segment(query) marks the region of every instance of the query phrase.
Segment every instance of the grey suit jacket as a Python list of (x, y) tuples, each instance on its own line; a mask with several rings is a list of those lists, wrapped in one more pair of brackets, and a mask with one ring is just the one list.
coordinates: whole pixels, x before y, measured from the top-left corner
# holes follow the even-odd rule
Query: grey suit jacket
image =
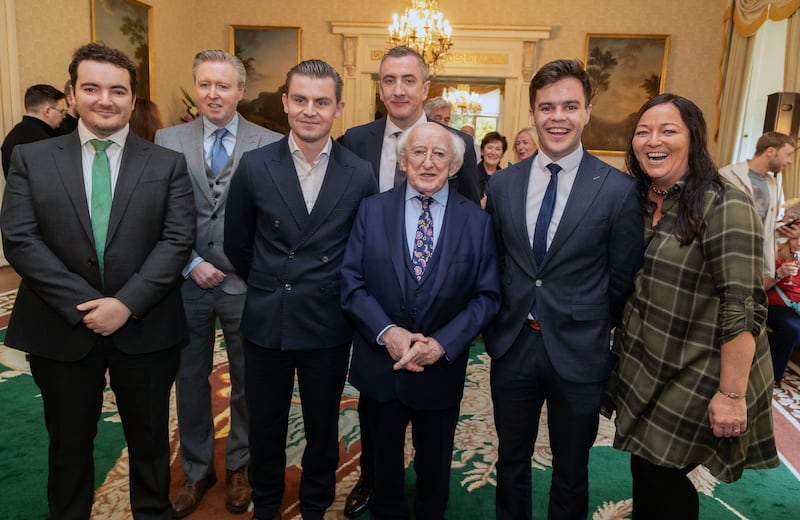
[(209, 176), (204, 155), (203, 142), (203, 116), (192, 122), (160, 130), (156, 134), (156, 144), (184, 154), (193, 186), (197, 219), (197, 239), (189, 262), (200, 256), (228, 275), (220, 286), (227, 294), (242, 294), (246, 292), (246, 284), (236, 273), (233, 267), (224, 253), (223, 246), (224, 224), (229, 182), (243, 153), (266, 145), (280, 139), (282, 135), (249, 122), (240, 115), (235, 148), (224, 170), (215, 178)]
[(105, 296), (114, 296), (128, 307), (134, 315), (109, 338), (123, 353), (138, 354), (169, 348), (188, 340), (188, 335), (180, 292), (180, 270), (187, 260), (194, 238), (195, 222), (190, 183), (183, 156), (146, 141), (130, 133), (124, 146), (119, 174), (114, 193), (104, 256), (104, 277), (101, 281), (85, 190), (78, 132), (19, 146), (14, 149), (0, 219), (6, 256), (22, 279), (5, 340), (8, 345), (45, 357), (62, 361), (77, 361), (87, 354), (99, 337), (80, 322), (85, 314), (75, 308), (80, 303)]

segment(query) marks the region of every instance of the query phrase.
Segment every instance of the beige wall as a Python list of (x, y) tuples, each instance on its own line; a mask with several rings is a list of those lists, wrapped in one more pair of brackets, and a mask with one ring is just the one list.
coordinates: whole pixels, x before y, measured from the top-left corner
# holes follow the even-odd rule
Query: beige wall
[[(672, 35), (666, 89), (694, 100), (703, 109), (712, 129), (716, 116), (715, 101), (718, 88), (718, 72), (723, 40), (723, 16), (727, 0), (672, 0), (666, 8), (662, 0), (603, 0), (502, 0), (494, 4), (481, 0), (440, 0), (440, 6), (453, 25), (490, 24), (502, 25), (513, 19), (513, 25), (544, 25), (553, 27), (552, 39), (537, 47), (537, 64), (561, 57), (584, 59), (586, 33), (667, 34)], [(316, 0), (229, 0), (223, 3), (216, 0), (139, 0), (153, 7), (153, 77), (156, 100), (168, 124), (177, 122), (183, 110), (180, 100), (180, 87), (192, 88), (190, 61), (197, 50), (208, 48), (228, 48), (228, 25), (302, 26), (302, 58), (322, 58), (343, 70), (342, 37), (330, 33), (329, 21), (390, 22), (392, 12), (401, 9), (403, 1), (379, 2), (360, 0), (334, 0), (327, 2)], [(66, 70), (72, 50), (90, 39), (90, 0), (16, 1), (16, 13), (20, 91), (33, 83), (44, 82), (60, 86), (67, 78)], [(610, 157), (610, 162), (621, 164), (620, 157)], [(334, 128), (335, 135), (344, 129)]]

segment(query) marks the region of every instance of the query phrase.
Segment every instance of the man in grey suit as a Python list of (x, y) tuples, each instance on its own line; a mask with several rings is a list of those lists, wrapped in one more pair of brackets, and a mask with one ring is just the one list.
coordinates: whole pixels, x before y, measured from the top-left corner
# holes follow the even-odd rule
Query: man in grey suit
[(177, 381), (177, 401), (182, 465), (186, 480), (173, 499), (174, 518), (184, 518), (197, 508), (203, 495), (217, 480), (213, 459), (215, 433), (211, 405), (211, 386), (209, 379), (213, 366), (213, 353), (216, 319), (220, 320), (226, 345), (231, 383), (230, 406), (230, 426), (226, 448), (226, 508), (233, 513), (244, 513), (248, 507), (251, 493), (247, 478), (247, 465), (249, 461), (248, 422), (243, 376), (243, 358), (239, 327), (246, 294), (246, 284), (236, 273), (223, 251), (224, 222), (229, 181), (243, 153), (278, 140), (282, 136), (247, 121), (236, 112), (244, 91), (247, 72), (239, 59), (222, 50), (205, 50), (195, 56), (193, 70), (198, 106), (202, 115), (194, 122), (160, 130), (156, 135), (156, 143), (184, 154), (192, 181), (197, 215), (197, 240), (189, 262), (182, 271), (186, 279), (182, 292), (190, 333), (190, 343), (182, 352)]
[(49, 518), (89, 519), (94, 493), (93, 448), (108, 371), (129, 451), (131, 512), (135, 520), (170, 520), (169, 398), (182, 346), (188, 338), (180, 292), (180, 269), (187, 262), (194, 239), (195, 220), (191, 186), (183, 156), (141, 139), (129, 131), (128, 122), (135, 102), (136, 66), (121, 52), (93, 42), (76, 50), (69, 68), (80, 119), (76, 132), (14, 148), (0, 216), (5, 254), (22, 279), (7, 331), (6, 344), (30, 353), (31, 372), (41, 391), (45, 423), (50, 437), (48, 488)]

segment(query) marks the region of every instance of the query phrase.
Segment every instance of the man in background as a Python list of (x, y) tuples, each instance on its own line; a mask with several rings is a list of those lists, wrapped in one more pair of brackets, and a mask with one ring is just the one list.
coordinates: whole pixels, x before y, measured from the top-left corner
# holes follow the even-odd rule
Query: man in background
[(26, 113), (20, 122), (16, 124), (6, 136), (1, 146), (2, 156), (2, 165), (4, 176), (8, 177), (11, 155), (15, 146), (19, 144), (31, 143), (59, 135), (57, 130), (63, 119), (67, 109), (64, 94), (53, 86), (45, 84), (38, 84), (30, 87), (25, 91), (24, 102)]
[(240, 334), (240, 322), (246, 296), (246, 284), (237, 274), (224, 252), (224, 226), (230, 181), (243, 153), (276, 141), (282, 136), (245, 120), (236, 110), (244, 92), (246, 79), (245, 68), (239, 59), (222, 50), (206, 50), (196, 54), (192, 69), (198, 104), (202, 115), (195, 121), (156, 132), (156, 143), (185, 155), (193, 187), (197, 221), (197, 239), (189, 262), (182, 271), (186, 279), (182, 291), (190, 333), (190, 344), (182, 350), (177, 382), (177, 403), (181, 458), (185, 481), (173, 499), (174, 518), (185, 517), (197, 509), (203, 494), (218, 481), (214, 465), (215, 428), (212, 412), (211, 384), (209, 380), (213, 367), (216, 320), (220, 320), (228, 360), (231, 386), (230, 399), (230, 425), (226, 441), (226, 509), (235, 514), (246, 512), (251, 494), (247, 478), (247, 466), (249, 461), (248, 420), (244, 383), (244, 359)]
[[(795, 140), (790, 136), (776, 132), (766, 132), (758, 139), (754, 156), (747, 160), (720, 168), (720, 174), (733, 185), (748, 194), (756, 211), (761, 218), (764, 232), (763, 243), (764, 256), (763, 275), (766, 290), (770, 289), (776, 282), (775, 276), (776, 260), (776, 228), (783, 201), (783, 193), (776, 177), (786, 166), (791, 165), (796, 146)], [(785, 234), (793, 232), (788, 229), (782, 230), (782, 236), (794, 236)]]
[(195, 215), (191, 185), (183, 156), (155, 145), (130, 133), (128, 124), (135, 101), (136, 66), (123, 52), (93, 42), (75, 50), (69, 69), (80, 120), (76, 133), (18, 146), (13, 153), (0, 218), (5, 256), (22, 278), (4, 343), (30, 353), (30, 371), (41, 392), (45, 422), (50, 437), (48, 489), (49, 518), (89, 519), (91, 513), (95, 483), (93, 449), (108, 371), (128, 448), (131, 510), (135, 520), (170, 520), (172, 513), (170, 499), (169, 401), (182, 346), (189, 339), (180, 293), (180, 270), (187, 261), (194, 241)]
[(445, 99), (441, 97), (434, 97), (426, 101), (424, 105), (424, 111), (429, 121), (436, 121), (446, 126), (450, 126), (452, 107), (450, 103)]
[(296, 375), (301, 398), (305, 441), (299, 490), (300, 512), (305, 520), (321, 520), (334, 498), (339, 449), (338, 425), (340, 401), (346, 377), (353, 331), (340, 305), (341, 265), (347, 240), (361, 199), (377, 192), (377, 184), (369, 164), (330, 138), (331, 127), (343, 109), (341, 76), (322, 60), (305, 60), (287, 72), (283, 102), (291, 132), (280, 141), (244, 154), (231, 183), (225, 230), (225, 252), (249, 288), (241, 323), (245, 360), (245, 380), (250, 421), (250, 476), (255, 519), (280, 519), (279, 509), (285, 487), (286, 447), (290, 405)]
[(78, 118), (75, 101), (74, 92), (70, 80), (66, 81), (64, 88), (65, 99), (67, 107), (67, 111), (58, 129), (60, 135), (65, 135), (70, 133), (77, 128)]
[[(428, 68), (421, 56), (409, 47), (399, 46), (389, 50), (383, 57), (379, 69), (378, 92), (388, 111), (388, 116), (369, 123), (348, 129), (343, 136), (342, 144), (372, 164), (381, 193), (402, 184), (407, 177), (399, 166), (396, 148), (398, 138), (405, 131), (429, 120), (422, 107), (429, 90)], [(367, 417), (369, 413), (368, 404), (359, 400), (359, 416), (361, 435), (361, 476), (346, 500), (344, 514), (350, 517), (359, 515), (368, 509), (372, 494), (373, 441)], [(472, 138), (453, 129), (465, 143), (464, 161), (458, 172), (449, 179), (450, 188), (478, 204), (481, 198), (478, 180), (477, 162)]]

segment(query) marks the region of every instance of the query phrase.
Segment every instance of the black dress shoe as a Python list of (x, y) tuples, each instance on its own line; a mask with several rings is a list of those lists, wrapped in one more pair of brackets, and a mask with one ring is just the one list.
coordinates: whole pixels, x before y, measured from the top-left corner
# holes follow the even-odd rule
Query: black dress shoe
[(345, 516), (351, 518), (356, 517), (367, 511), (372, 501), (373, 491), (371, 484), (366, 481), (362, 475), (347, 497), (345, 504), (344, 511)]

